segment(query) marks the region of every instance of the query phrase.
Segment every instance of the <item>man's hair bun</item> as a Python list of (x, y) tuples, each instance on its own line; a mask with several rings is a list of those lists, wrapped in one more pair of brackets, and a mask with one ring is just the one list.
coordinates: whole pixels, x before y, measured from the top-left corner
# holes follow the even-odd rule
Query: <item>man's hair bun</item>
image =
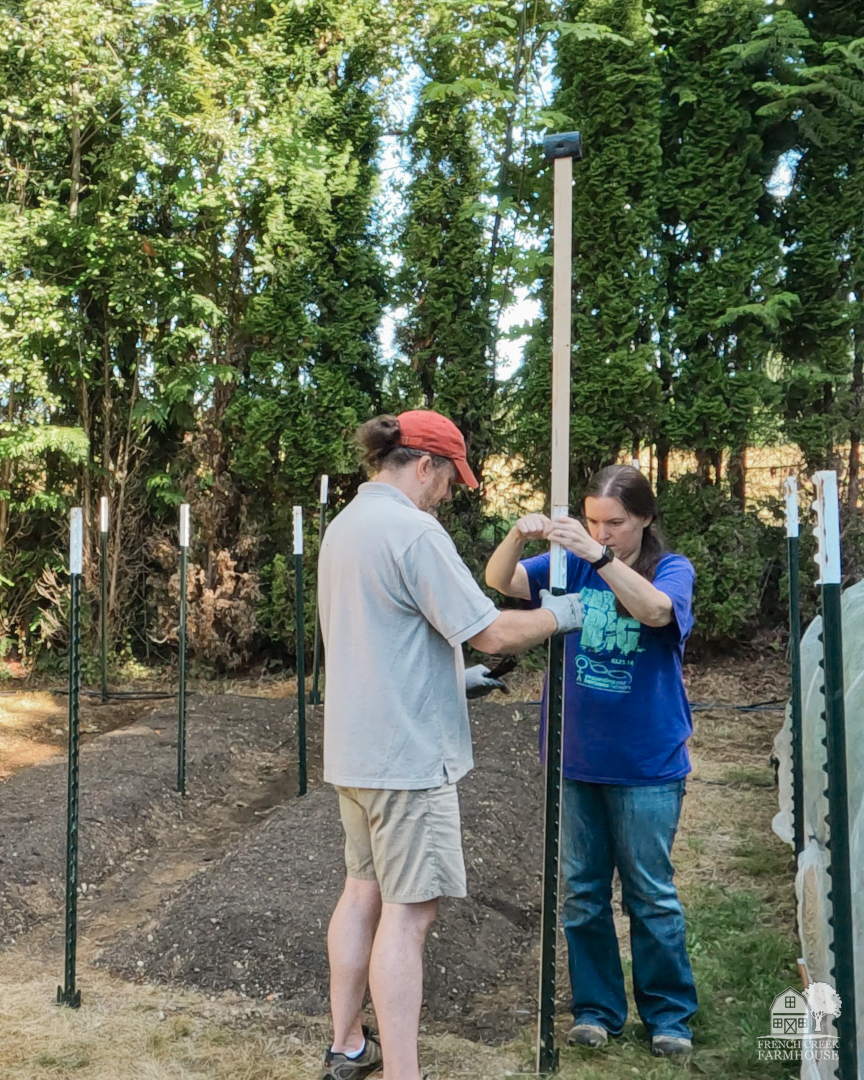
[(370, 473), (377, 472), (388, 455), (399, 446), (400, 434), (400, 426), (397, 418), (389, 414), (383, 414), (364, 423), (357, 432), (357, 441), (364, 451), (362, 461)]
[(439, 468), (449, 464), (450, 459), (436, 455), (423, 450), (400, 446), (401, 431), (398, 418), (389, 414), (383, 414), (364, 423), (357, 431), (356, 439), (363, 451), (362, 462), (368, 474), (373, 475), (380, 471), (385, 465), (389, 468), (400, 468), (428, 452), (434, 467)]

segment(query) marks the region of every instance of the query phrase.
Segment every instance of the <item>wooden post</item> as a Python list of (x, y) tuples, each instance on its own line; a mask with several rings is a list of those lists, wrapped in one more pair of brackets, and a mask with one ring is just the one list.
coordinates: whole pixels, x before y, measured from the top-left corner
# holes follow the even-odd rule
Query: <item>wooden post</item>
[[(569, 458), (572, 244), (572, 158), (581, 158), (581, 140), (578, 132), (548, 137), (545, 141), (546, 156), (553, 160), (554, 180), (553, 219), (553, 325), (552, 350), (551, 499), (551, 515), (554, 520), (569, 513)], [(547, 687), (546, 760), (544, 827), (544, 861), (541, 924), (541, 948), (536, 1065), (538, 1074), (545, 1075), (557, 1070), (559, 1056), (554, 1045), (561, 786), (565, 637), (557, 634), (550, 638)], [(556, 594), (567, 592), (566, 550), (554, 543), (551, 548), (550, 573), (551, 591)]]

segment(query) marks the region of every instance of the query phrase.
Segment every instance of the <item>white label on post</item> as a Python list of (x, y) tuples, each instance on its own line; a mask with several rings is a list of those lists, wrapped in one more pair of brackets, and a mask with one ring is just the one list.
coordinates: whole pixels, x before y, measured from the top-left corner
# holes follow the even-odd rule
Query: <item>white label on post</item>
[(798, 484), (794, 477), (788, 477), (784, 482), (784, 487), (786, 510), (786, 536), (792, 538), (798, 538), (799, 532)]
[(83, 571), (83, 508), (72, 508), (70, 516), (70, 537), (69, 560), (69, 571), (71, 575), (80, 575)]
[(321, 477), (320, 486), (320, 505), (327, 505), (328, 501), (328, 493), (329, 479), (327, 474), (323, 474)]
[(819, 585), (841, 584), (842, 571), (841, 566), (839, 514), (839, 500), (836, 471), (822, 471), (814, 474), (813, 481), (816, 497), (813, 507), (817, 515), (817, 525), (812, 531), (818, 542), (818, 551), (814, 558), (820, 569)]
[(188, 548), (190, 543), (190, 505), (185, 503), (180, 505), (180, 531), (179, 542), (181, 547)]
[(293, 506), (293, 554), (298, 555), (303, 555), (303, 512), (301, 506)]
[(102, 534), (107, 534), (109, 530), (109, 501), (107, 497), (103, 496), (100, 500), (100, 530)]
[[(567, 579), (567, 570), (566, 549), (558, 544), (551, 544), (550, 581), (551, 588), (566, 591)], [(554, 506), (552, 516), (553, 520), (568, 515), (569, 506)]]

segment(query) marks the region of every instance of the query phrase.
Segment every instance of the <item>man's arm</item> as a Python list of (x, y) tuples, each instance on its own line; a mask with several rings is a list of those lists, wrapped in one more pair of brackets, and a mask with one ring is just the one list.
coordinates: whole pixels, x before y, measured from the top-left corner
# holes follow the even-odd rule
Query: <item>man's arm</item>
[(523, 651), (541, 642), (554, 633), (566, 634), (582, 628), (583, 611), (577, 594), (553, 595), (546, 590), (540, 590), (541, 608), (526, 612), (504, 611), (488, 626), (469, 640), (470, 644), (480, 651), (492, 654), (504, 652), (510, 653)]
[(502, 611), (492, 623), (468, 641), (471, 646), (481, 652), (492, 654), (522, 652), (543, 641), (557, 631), (557, 620), (551, 612), (541, 608), (527, 612), (515, 611)]

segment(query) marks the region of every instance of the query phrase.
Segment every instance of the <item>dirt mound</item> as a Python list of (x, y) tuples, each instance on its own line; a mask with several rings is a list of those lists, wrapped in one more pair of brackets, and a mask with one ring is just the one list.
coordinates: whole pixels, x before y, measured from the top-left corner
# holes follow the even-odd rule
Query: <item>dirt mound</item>
[[(82, 750), (80, 760), (79, 880), (82, 889), (79, 910), (82, 929), (100, 909), (99, 894), (104, 890), (123, 893), (123, 882), (146, 876), (155, 864), (166, 864), (178, 848), (193, 848), (202, 860), (220, 857), (230, 843), (261, 821), (254, 813), (255, 799), (273, 804), (296, 792), (295, 721), (286, 702), (224, 696), (191, 699), (187, 748), (188, 799), (176, 795), (176, 715), (172, 705), (154, 710), (147, 717), (115, 731), (92, 740)], [(20, 772), (0, 784), (0, 949), (46, 919), (62, 934), (65, 879), (66, 761), (56, 758)]]
[[(314, 1013), (327, 1010), (326, 925), (342, 885), (342, 838), (335, 793), (318, 783), (305, 798), (284, 803), (219, 861), (180, 885), (154, 915), (115, 935), (102, 951), (99, 963), (126, 977), (189, 984), (215, 992), (229, 989), (254, 999), (273, 995), (299, 1012)], [(533, 1016), (536, 974), (542, 839), (541, 774), (536, 751), (536, 709), (478, 703), (471, 707), (477, 767), (460, 785), (470, 896), (464, 901), (446, 901), (428, 944), (426, 967), (426, 1024), (446, 1023), (450, 1030), (487, 1042), (513, 1037)]]

